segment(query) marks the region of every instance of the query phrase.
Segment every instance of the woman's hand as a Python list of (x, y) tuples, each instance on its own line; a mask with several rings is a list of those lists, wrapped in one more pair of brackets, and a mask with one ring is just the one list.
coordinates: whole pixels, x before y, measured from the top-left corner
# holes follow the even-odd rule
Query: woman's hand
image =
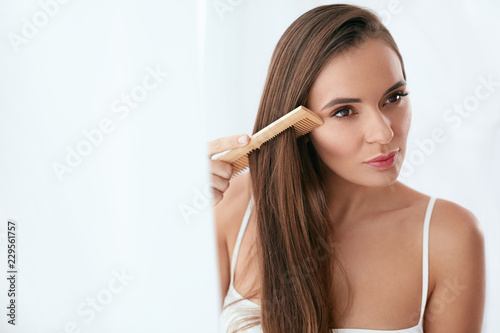
[(241, 135), (242, 134), (220, 138), (209, 142), (208, 147), (210, 161), (211, 175), (211, 184), (213, 191), (213, 205), (215, 205), (223, 199), (223, 193), (229, 188), (229, 180), (232, 174), (233, 168), (230, 163), (218, 160), (213, 160), (211, 156), (231, 149), (246, 146), (250, 140), (249, 136), (245, 134)]

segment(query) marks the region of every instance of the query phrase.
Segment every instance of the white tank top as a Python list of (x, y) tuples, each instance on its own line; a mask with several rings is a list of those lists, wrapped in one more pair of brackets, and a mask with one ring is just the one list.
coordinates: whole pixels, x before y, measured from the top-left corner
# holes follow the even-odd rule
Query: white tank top
[[(235, 267), (239, 250), (243, 236), (247, 226), (253, 202), (253, 197), (251, 197), (239, 231), (233, 253), (231, 264), (231, 275), (229, 288), (223, 304), (223, 308), (219, 320), (221, 332), (226, 333), (232, 333), (234, 330), (231, 325), (242, 319), (251, 315), (258, 314), (261, 306), (245, 298), (236, 291), (233, 284)], [(379, 333), (423, 333), (423, 316), (427, 300), (428, 284), (428, 252), (429, 224), (436, 197), (430, 197), (425, 216), (423, 227), (423, 247), (422, 251), (423, 255), (423, 282), (420, 318), (418, 324), (412, 327), (398, 330), (380, 330), (351, 328), (335, 329), (330, 330), (333, 333), (366, 333), (370, 332)], [(260, 324), (249, 329), (242, 331), (246, 333), (263, 333)], [(229, 306), (226, 306), (234, 301), (243, 298), (243, 300)]]

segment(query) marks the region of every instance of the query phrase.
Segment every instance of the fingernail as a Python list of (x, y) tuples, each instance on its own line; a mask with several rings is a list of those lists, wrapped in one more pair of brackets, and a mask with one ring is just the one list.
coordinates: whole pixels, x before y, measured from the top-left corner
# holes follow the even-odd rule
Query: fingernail
[(244, 136), (240, 136), (238, 139), (238, 142), (242, 144), (247, 143), (248, 139), (249, 138), (245, 135), (242, 135)]

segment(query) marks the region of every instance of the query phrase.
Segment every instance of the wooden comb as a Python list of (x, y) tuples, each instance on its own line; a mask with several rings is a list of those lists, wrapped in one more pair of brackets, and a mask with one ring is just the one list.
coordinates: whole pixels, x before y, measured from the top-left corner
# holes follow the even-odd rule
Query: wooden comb
[(290, 127), (294, 127), (295, 139), (306, 134), (318, 127), (323, 125), (324, 121), (317, 114), (303, 106), (299, 106), (251, 136), (250, 141), (246, 146), (233, 149), (216, 159), (222, 161), (231, 163), (233, 167), (233, 171), (231, 178), (242, 173), (248, 168), (249, 164), (248, 156), (250, 152), (261, 147), (262, 144), (272, 139)]

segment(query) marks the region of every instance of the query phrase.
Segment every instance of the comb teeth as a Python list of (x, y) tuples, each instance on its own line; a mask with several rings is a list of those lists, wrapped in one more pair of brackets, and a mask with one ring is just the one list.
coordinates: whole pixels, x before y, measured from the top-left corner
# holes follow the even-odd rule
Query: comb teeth
[(250, 138), (250, 142), (244, 147), (240, 147), (232, 150), (220, 157), (215, 159), (231, 163), (233, 167), (233, 173), (231, 177), (232, 178), (242, 173), (248, 168), (249, 164), (248, 155), (254, 150), (260, 148), (262, 144), (273, 139), (287, 129), (293, 127), (294, 129), (295, 139), (306, 134), (318, 127), (323, 125), (324, 121), (316, 114), (303, 106), (299, 106), (278, 119), (256, 133)]
[(311, 128), (315, 128), (318, 127), (317, 123), (316, 123), (312, 121), (307, 118), (300, 120), (294, 125), (293, 126), (295, 130), (295, 137), (297, 138), (306, 134), (311, 131)]
[(238, 174), (242, 171), (246, 169), (249, 165), (249, 159), (248, 154), (244, 154), (246, 155), (243, 155), (232, 163), (233, 165), (233, 176), (234, 174)]

